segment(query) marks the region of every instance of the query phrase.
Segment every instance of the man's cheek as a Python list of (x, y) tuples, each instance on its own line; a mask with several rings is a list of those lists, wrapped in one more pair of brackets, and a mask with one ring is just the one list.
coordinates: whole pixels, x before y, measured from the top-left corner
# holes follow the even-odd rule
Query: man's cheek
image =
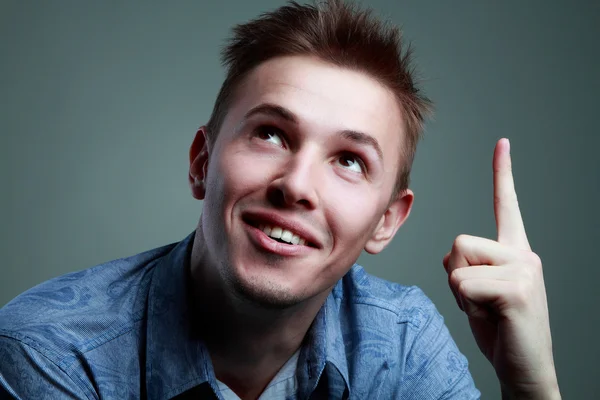
[(374, 210), (378, 200), (369, 198), (365, 195), (364, 191), (359, 190), (347, 191), (337, 190), (332, 192), (335, 196), (328, 202), (331, 214), (335, 220), (339, 221), (340, 228), (348, 231), (353, 234), (358, 234), (368, 228), (375, 215)]

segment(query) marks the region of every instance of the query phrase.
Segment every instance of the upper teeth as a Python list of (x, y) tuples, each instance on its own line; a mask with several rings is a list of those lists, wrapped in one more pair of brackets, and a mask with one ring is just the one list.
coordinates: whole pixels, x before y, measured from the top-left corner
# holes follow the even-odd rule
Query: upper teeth
[(263, 232), (272, 238), (280, 239), (291, 244), (305, 245), (306, 240), (298, 235), (290, 231), (277, 226), (273, 226), (265, 225), (261, 224), (259, 227)]

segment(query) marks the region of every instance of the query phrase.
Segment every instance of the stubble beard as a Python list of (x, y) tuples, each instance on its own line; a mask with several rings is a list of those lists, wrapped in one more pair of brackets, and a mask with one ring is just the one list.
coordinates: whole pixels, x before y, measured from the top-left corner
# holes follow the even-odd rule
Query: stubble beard
[[(235, 296), (245, 301), (252, 303), (257, 307), (272, 310), (283, 310), (297, 305), (307, 299), (301, 294), (294, 294), (290, 293), (289, 289), (278, 283), (258, 277), (252, 277), (248, 279), (243, 279), (232, 271), (235, 271), (231, 265), (224, 266), (225, 275), (226, 286), (232, 289)], [(271, 255), (269, 264), (273, 264), (274, 269), (276, 264), (285, 262), (285, 257), (276, 255)]]

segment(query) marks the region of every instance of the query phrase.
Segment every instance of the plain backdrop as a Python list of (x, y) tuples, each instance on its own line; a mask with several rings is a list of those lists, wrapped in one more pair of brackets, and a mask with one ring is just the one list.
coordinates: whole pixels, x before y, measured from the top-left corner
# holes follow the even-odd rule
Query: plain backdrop
[[(280, 0), (171, 1), (31, 2), (0, 0), (0, 19), (1, 245), (0, 306), (27, 289), (47, 279), (180, 240), (195, 228), (203, 205), (192, 198), (187, 182), (188, 150), (197, 127), (207, 122), (224, 75), (218, 56), (231, 27), (286, 3)], [(505, 136), (511, 139), (515, 183), (530, 243), (543, 260), (559, 382), (565, 399), (592, 399), (598, 391), (600, 270), (598, 255), (600, 190), (599, 175), (600, 1), (445, 1), (369, 0), (362, 3), (375, 9), (377, 14), (403, 27), (406, 36), (413, 44), (425, 91), (436, 103), (435, 119), (429, 121), (414, 164), (411, 187), (416, 195), (413, 212), (390, 246), (379, 256), (362, 255), (359, 261), (371, 273), (396, 282), (419, 285), (435, 302), (462, 352), (468, 357), (472, 374), (485, 399), (500, 399), (495, 372), (478, 350), (464, 314), (458, 309), (449, 289), (441, 261), (456, 236), (463, 233), (497, 239), (492, 200), (492, 158), (495, 141)]]

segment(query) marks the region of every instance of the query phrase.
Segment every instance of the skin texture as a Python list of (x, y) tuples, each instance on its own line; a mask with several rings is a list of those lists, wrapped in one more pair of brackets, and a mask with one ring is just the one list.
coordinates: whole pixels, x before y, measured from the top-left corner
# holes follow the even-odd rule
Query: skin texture
[[(194, 197), (205, 202), (197, 229), (190, 260), (195, 311), (206, 328), (202, 333), (210, 353), (216, 376), (244, 399), (256, 399), (284, 363), (298, 349), (312, 321), (335, 283), (348, 271), (363, 249), (375, 255), (388, 244), (410, 213), (415, 194), (409, 190), (391, 200), (404, 132), (402, 116), (391, 92), (366, 75), (334, 66), (311, 57), (282, 57), (265, 62), (252, 71), (240, 88), (215, 141), (208, 143), (206, 127), (200, 127), (190, 148), (189, 182)], [(526, 236), (515, 193), (507, 139), (499, 140), (493, 157), (495, 210), (498, 232), (497, 241), (460, 234), (443, 260), (451, 288), (461, 309), (467, 313), (477, 344), (496, 369), (504, 398), (529, 399), (560, 398), (553, 361), (547, 304), (540, 258), (532, 252)], [(285, 221), (304, 233), (313, 246), (297, 246), (298, 251), (279, 251), (283, 247), (253, 227), (262, 219)], [(265, 104), (281, 107), (295, 115), (293, 123), (274, 108), (245, 119), (247, 112)], [(357, 133), (348, 134), (347, 130), (364, 133), (378, 144), (381, 155)]]

